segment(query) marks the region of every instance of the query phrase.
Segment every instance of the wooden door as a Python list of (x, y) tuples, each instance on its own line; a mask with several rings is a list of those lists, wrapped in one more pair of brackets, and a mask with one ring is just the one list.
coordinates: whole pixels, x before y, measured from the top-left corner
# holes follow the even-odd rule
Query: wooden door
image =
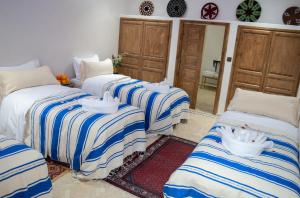
[(299, 82), (300, 68), (300, 33), (278, 32), (274, 32), (273, 34), (270, 54), (264, 84), (263, 90), (264, 92), (280, 94), (294, 96), (298, 95), (297, 94)]
[(190, 98), (191, 102), (191, 108), (195, 108), (197, 96), (199, 82), (201, 69), (202, 57), (206, 26), (198, 23), (188, 22), (184, 21), (186, 22), (182, 22), (181, 27), (182, 31), (181, 36), (182, 41), (181, 42), (181, 50), (179, 56), (180, 56), (178, 68), (177, 72), (176, 85), (177, 86), (185, 90), (188, 94)]
[(123, 58), (122, 66), (119, 68), (119, 72), (133, 77), (134, 78), (138, 78), (140, 77), (142, 60), (141, 58), (143, 41), (143, 21), (121, 19), (120, 26), (119, 49), (119, 54), (122, 54)]
[(271, 40), (272, 32), (267, 30), (263, 30), (239, 28), (236, 47), (235, 52), (235, 59), (233, 65), (232, 77), (231, 82), (230, 89), (228, 93), (228, 99), (227, 103), (229, 103), (235, 92), (235, 88), (240, 88), (249, 90), (262, 91), (263, 87), (265, 70), (268, 60), (268, 56)]
[(151, 82), (158, 82), (163, 80), (166, 75), (168, 59), (169, 49), (170, 33), (171, 35), (170, 28), (170, 22), (165, 22), (154, 21), (156, 22), (149, 21), (145, 21), (144, 24), (144, 34), (143, 57), (143, 64), (142, 79)]
[(131, 19), (125, 18), (121, 18), (120, 25), (120, 30), (119, 53), (123, 55), (123, 61), (121, 67), (119, 68), (119, 72), (126, 75), (139, 79), (151, 82), (157, 82), (161, 81), (166, 77), (169, 52), (169, 48), (171, 33), (172, 21), (154, 20)]

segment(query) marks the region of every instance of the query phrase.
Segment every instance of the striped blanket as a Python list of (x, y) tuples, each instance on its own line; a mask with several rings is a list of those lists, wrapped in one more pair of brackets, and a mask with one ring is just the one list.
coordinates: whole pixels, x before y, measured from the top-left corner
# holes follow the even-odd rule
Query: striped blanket
[(215, 126), (202, 140), (184, 164), (175, 171), (171, 176), (169, 180), (164, 187), (164, 193), (166, 197), (257, 197), (300, 197), (300, 187), (298, 157), (298, 148), (296, 143), (287, 137), (268, 134), (268, 138), (274, 142), (274, 148), (270, 151), (264, 151), (259, 157), (243, 158), (233, 155), (222, 146), (220, 134), (215, 129), (219, 126)]
[(27, 125), (26, 130), (30, 137), (26, 140), (31, 140), (29, 144), (45, 156), (50, 156), (52, 160), (68, 163), (74, 174), (77, 178), (84, 179), (98, 179), (107, 177), (110, 171), (122, 165), (124, 158), (136, 151), (145, 151), (145, 145), (146, 141), (144, 127), (144, 113), (135, 107), (130, 106), (126, 104), (120, 104), (118, 113), (110, 114), (105, 114), (86, 112), (82, 110), (79, 100), (83, 98), (97, 98), (84, 92), (77, 90), (71, 90), (36, 102), (27, 114)]
[(173, 125), (178, 124), (183, 119), (187, 119), (187, 114), (189, 110), (189, 98), (186, 92), (181, 89), (172, 87), (169, 94), (162, 94), (155, 92), (147, 90), (143, 85), (148, 82), (138, 80), (130, 79), (130, 80), (114, 83), (107, 87), (107, 89), (114, 97), (118, 97), (122, 102), (139, 108), (144, 111), (145, 115), (145, 128), (148, 134), (149, 133), (169, 134), (173, 132)]
[(0, 135), (0, 197), (51, 197), (52, 184), (50, 179), (48, 175), (48, 171), (46, 162), (41, 154), (27, 146), (9, 138)]

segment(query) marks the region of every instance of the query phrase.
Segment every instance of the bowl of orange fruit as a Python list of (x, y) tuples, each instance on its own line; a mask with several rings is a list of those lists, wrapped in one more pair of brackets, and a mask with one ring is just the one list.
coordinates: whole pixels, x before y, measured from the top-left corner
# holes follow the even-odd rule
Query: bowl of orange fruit
[(70, 80), (68, 76), (65, 74), (58, 74), (56, 77), (56, 78), (61, 84), (62, 85), (69, 85), (70, 84)]

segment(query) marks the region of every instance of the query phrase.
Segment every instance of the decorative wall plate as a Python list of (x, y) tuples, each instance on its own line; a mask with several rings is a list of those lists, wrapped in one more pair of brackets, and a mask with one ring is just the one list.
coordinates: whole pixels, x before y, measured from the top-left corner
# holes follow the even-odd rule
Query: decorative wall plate
[(140, 6), (139, 9), (141, 15), (150, 16), (153, 14), (154, 10), (154, 4), (150, 1), (143, 1)]
[(167, 7), (167, 11), (169, 16), (172, 17), (181, 17), (185, 14), (187, 7), (186, 2), (183, 0), (170, 0)]
[(291, 25), (300, 25), (300, 7), (294, 7), (296, 6), (292, 7), (291, 7), (287, 9), (286, 10), (283, 14), (283, 20), (284, 24)]
[(257, 1), (253, 0), (246, 0), (239, 4), (239, 5), (236, 12), (236, 17), (237, 15), (238, 20), (248, 22), (253, 22), (257, 21), (260, 17), (261, 13), (262, 10), (260, 5)]
[(205, 4), (202, 8), (201, 13), (201, 18), (204, 19), (211, 19), (211, 20), (216, 18), (218, 14), (219, 11), (218, 6), (214, 3), (209, 3)]

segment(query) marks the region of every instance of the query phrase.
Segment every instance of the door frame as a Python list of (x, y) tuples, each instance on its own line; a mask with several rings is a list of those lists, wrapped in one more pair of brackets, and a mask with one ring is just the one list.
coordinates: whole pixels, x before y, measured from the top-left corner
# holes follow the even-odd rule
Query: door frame
[[(219, 105), (220, 95), (224, 71), (224, 65), (225, 67), (227, 49), (229, 33), (230, 29), (230, 23), (216, 22), (207, 21), (187, 20), (180, 20), (180, 25), (178, 39), (177, 52), (176, 59), (175, 72), (174, 85), (177, 86), (179, 85), (178, 79), (180, 68), (181, 59), (182, 45), (184, 30), (184, 23), (187, 22), (196, 24), (207, 25), (215, 25), (224, 26), (225, 28), (223, 44), (221, 59), (220, 68), (219, 78), (217, 83), (217, 87), (215, 99), (214, 103), (213, 114), (217, 114)], [(203, 53), (202, 56), (203, 58)]]

